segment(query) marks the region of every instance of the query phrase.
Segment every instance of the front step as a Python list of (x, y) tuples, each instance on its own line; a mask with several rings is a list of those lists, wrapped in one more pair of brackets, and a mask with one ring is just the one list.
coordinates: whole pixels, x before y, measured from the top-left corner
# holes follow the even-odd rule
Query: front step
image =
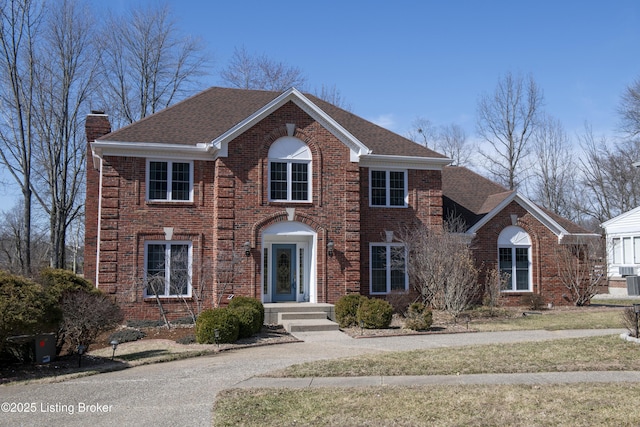
[(339, 327), (337, 323), (331, 321), (325, 318), (326, 319), (300, 319), (286, 320), (282, 322), (283, 327), (290, 333), (299, 332), (309, 332), (332, 331), (338, 331)]
[(282, 321), (293, 320), (321, 319), (327, 319), (327, 312), (278, 312), (278, 324), (282, 324), (284, 322)]

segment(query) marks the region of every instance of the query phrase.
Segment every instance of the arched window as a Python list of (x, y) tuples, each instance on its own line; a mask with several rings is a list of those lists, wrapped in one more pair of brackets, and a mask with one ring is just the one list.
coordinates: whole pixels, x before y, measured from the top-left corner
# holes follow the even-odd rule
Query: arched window
[(310, 148), (300, 140), (294, 137), (282, 137), (275, 141), (271, 146), (268, 153), (269, 163), (269, 201), (278, 201), (309, 202), (312, 200), (311, 188), (311, 162), (312, 158)]
[(514, 226), (507, 226), (500, 234), (498, 238), (498, 255), (500, 272), (509, 274), (511, 279), (505, 291), (531, 291), (531, 239), (524, 229)]

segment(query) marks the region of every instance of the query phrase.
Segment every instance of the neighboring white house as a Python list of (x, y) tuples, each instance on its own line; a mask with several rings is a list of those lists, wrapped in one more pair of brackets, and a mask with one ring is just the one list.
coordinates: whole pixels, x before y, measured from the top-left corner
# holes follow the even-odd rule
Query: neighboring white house
[(627, 295), (627, 282), (634, 281), (637, 279), (626, 279), (630, 276), (637, 276), (640, 272), (640, 206), (607, 221), (601, 224), (606, 234), (607, 257), (609, 284), (609, 294)]

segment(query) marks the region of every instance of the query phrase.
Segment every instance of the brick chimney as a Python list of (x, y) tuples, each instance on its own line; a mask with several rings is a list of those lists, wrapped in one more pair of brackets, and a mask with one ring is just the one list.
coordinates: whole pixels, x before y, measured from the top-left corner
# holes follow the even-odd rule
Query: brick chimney
[(100, 172), (94, 168), (91, 146), (91, 142), (111, 132), (111, 126), (108, 116), (102, 111), (93, 111), (87, 116), (85, 124), (85, 130), (87, 139), (86, 180), (85, 219), (85, 243), (84, 266), (84, 277), (97, 285), (96, 280), (96, 262), (98, 230), (98, 214), (100, 191)]

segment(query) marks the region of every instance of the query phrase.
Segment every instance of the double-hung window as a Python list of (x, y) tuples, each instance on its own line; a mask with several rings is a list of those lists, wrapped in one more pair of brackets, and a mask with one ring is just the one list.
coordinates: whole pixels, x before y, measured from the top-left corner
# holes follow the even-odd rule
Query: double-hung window
[(193, 166), (192, 162), (163, 161), (149, 160), (147, 163), (147, 199), (151, 201), (192, 201), (193, 176)]
[(393, 207), (407, 207), (407, 175), (406, 171), (385, 170), (370, 170), (370, 206)]
[(157, 295), (163, 297), (191, 296), (191, 242), (162, 241), (157, 242), (145, 242), (145, 296), (148, 297)]
[(311, 202), (311, 153), (308, 147), (301, 140), (291, 137), (283, 137), (274, 142), (269, 151), (269, 200), (274, 201), (297, 202)]
[(403, 244), (376, 243), (370, 245), (370, 290), (371, 294), (386, 294), (395, 291), (406, 291), (408, 288), (408, 277), (406, 267), (406, 248)]

